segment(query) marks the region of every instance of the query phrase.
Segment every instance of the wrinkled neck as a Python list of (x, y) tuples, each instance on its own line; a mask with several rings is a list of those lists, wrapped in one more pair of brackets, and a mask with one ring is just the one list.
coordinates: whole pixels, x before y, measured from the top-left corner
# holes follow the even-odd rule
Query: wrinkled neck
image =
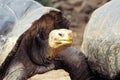
[(46, 56), (50, 59), (51, 59), (55, 58), (58, 53), (66, 48), (70, 46), (71, 45), (65, 45), (57, 48), (53, 48), (48, 45), (49, 49), (48, 56)]
[(49, 49), (47, 53), (47, 58), (50, 60), (52, 60), (55, 56), (57, 52), (56, 49), (52, 48), (49, 46), (48, 45)]

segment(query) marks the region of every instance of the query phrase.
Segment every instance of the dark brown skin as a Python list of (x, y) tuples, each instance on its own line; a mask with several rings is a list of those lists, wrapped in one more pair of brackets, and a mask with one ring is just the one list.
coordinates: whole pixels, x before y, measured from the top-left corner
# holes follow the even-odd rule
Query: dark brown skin
[(22, 34), (15, 45), (15, 46), (11, 52), (10, 51), (9, 55), (0, 69), (0, 73), (2, 77), (3, 76), (4, 79), (2, 80), (26, 80), (30, 77), (36, 74), (40, 74), (53, 69), (54, 67), (54, 65), (52, 63), (53, 61), (49, 59), (49, 57), (51, 49), (48, 45), (48, 36), (51, 30), (55, 29), (59, 29), (63, 28), (67, 29), (69, 28), (68, 21), (64, 18), (63, 18), (61, 13), (59, 12), (51, 11), (50, 13), (42, 16), (39, 20), (35, 21), (31, 27), (24, 33)]
[(57, 69), (60, 68), (65, 70), (70, 74), (71, 80), (95, 80), (93, 75), (91, 73), (87, 64), (87, 60), (83, 53), (72, 47), (69, 47), (63, 50), (58, 53), (57, 54), (55, 58), (55, 65)]

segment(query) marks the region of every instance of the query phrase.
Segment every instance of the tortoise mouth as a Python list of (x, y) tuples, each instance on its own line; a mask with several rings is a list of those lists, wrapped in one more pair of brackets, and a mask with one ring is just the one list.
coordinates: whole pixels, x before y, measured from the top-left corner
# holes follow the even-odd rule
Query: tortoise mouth
[(67, 40), (61, 40), (55, 42), (58, 44), (72, 44), (73, 40), (71, 39)]

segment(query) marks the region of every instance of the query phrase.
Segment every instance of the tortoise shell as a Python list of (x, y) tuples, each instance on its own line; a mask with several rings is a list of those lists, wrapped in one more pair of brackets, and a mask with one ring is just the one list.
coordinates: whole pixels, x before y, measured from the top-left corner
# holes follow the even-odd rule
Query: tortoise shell
[[(51, 11), (60, 12), (59, 10), (51, 7), (47, 7), (43, 6), (35, 1), (33, 0), (11, 0), (13, 1), (9, 0), (0, 0), (0, 69), (2, 65), (7, 57), (8, 55), (9, 57), (13, 56), (13, 54), (9, 54), (10, 52), (14, 46), (16, 42), (16, 41), (20, 36), (22, 34), (31, 26), (33, 22), (42, 17), (43, 15), (51, 13), (49, 12)], [(19, 45), (18, 43), (16, 46), (16, 48), (18, 44)], [(20, 41), (19, 39), (18, 42)]]
[(112, 78), (116, 77), (120, 71), (120, 0), (112, 0), (96, 10), (94, 12), (91, 17), (91, 18), (86, 27), (83, 40), (82, 46), (81, 48), (82, 50), (88, 58), (88, 59), (90, 66), (91, 69), (95, 74), (96, 72), (107, 77)]

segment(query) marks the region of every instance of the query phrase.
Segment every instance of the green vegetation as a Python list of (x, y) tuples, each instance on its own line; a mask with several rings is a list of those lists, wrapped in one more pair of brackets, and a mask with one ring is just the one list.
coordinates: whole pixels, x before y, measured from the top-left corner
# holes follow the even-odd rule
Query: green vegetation
[(51, 5), (51, 0), (35, 0), (37, 1), (45, 6), (47, 6)]

